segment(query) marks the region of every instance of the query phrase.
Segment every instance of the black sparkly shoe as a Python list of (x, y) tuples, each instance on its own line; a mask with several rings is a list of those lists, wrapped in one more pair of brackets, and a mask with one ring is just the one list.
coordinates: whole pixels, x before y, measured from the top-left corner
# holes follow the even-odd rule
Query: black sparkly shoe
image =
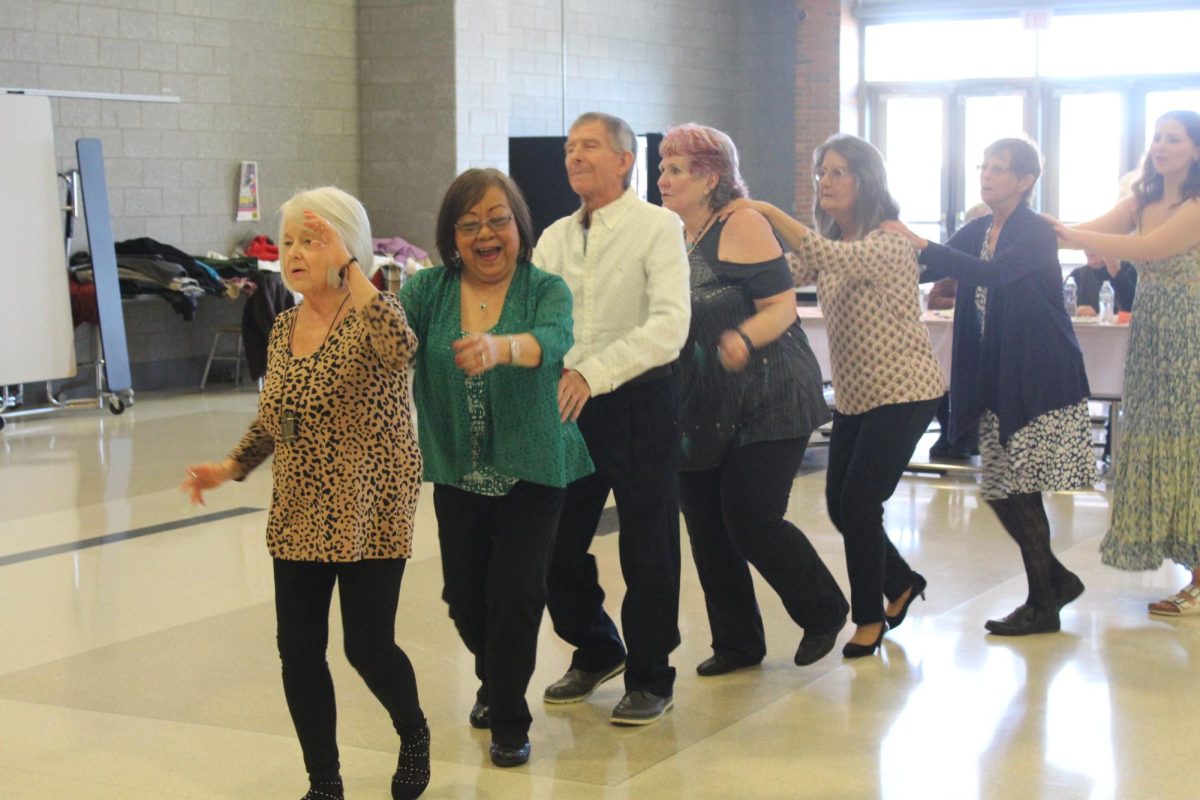
[(430, 731), (426, 723), (419, 734), (402, 742), (398, 759), (397, 769), (393, 776), (391, 786), (393, 800), (414, 800), (422, 794), (430, 781)]
[(310, 786), (309, 791), (299, 800), (344, 800), (344, 793), (343, 784), (340, 778), (332, 780), (310, 780)]

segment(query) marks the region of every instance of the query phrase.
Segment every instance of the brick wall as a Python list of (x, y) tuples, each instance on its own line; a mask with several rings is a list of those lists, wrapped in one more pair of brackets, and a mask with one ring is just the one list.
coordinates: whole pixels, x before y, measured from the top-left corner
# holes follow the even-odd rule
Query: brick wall
[(357, 192), (359, 172), (358, 103), (354, 0), (4, 0), (0, 23), (0, 86), (179, 96), (180, 104), (68, 99), (51, 100), (60, 169), (74, 166), (74, 139), (94, 136), (104, 143), (116, 239), (148, 235), (191, 251), (224, 250), (256, 228), (273, 232), (273, 219), (260, 224), (233, 223), (240, 160), (258, 161), (262, 207), (272, 210), (297, 187), (334, 183)]
[(839, 130), (839, 109), (842, 101), (838, 74), (843, 0), (809, 0), (796, 5), (805, 12), (805, 19), (796, 25), (795, 125), (795, 215), (803, 222), (811, 219), (813, 192), (811, 158), (813, 150), (831, 134)]

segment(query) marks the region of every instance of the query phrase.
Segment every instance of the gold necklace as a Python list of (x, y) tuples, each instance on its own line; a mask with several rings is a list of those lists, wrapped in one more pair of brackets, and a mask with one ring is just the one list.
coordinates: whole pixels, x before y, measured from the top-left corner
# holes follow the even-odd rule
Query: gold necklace
[(688, 244), (686, 253), (689, 257), (709, 229), (717, 217), (717, 212), (713, 211), (697, 236)]

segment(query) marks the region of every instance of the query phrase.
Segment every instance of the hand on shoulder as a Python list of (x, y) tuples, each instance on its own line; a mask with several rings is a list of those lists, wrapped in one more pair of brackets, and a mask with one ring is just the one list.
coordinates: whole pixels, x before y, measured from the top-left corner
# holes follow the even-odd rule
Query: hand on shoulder
[(759, 263), (780, 257), (783, 251), (773, 232), (771, 225), (763, 215), (750, 206), (743, 206), (729, 213), (721, 238), (718, 255), (722, 260), (737, 263)]

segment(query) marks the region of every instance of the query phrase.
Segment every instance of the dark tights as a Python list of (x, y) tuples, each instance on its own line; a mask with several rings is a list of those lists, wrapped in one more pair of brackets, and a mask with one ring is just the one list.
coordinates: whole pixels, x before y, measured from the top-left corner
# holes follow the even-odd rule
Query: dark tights
[(1040, 611), (1057, 610), (1059, 589), (1071, 574), (1052, 552), (1050, 528), (1041, 493), (1014, 494), (999, 500), (988, 500), (1003, 526), (1019, 547), (1028, 582), (1028, 595), (1026, 604)]
[(346, 657), (388, 712), (401, 739), (420, 736), (426, 723), (420, 707), (414, 670), (407, 656), (395, 643), (394, 628), (400, 586), (406, 561), (402, 559), (381, 559), (342, 563), (274, 560), (274, 570), (277, 635), (285, 695), (311, 780), (326, 780), (339, 776), (334, 688), (326, 658), (329, 612), (334, 584), (338, 584)]

